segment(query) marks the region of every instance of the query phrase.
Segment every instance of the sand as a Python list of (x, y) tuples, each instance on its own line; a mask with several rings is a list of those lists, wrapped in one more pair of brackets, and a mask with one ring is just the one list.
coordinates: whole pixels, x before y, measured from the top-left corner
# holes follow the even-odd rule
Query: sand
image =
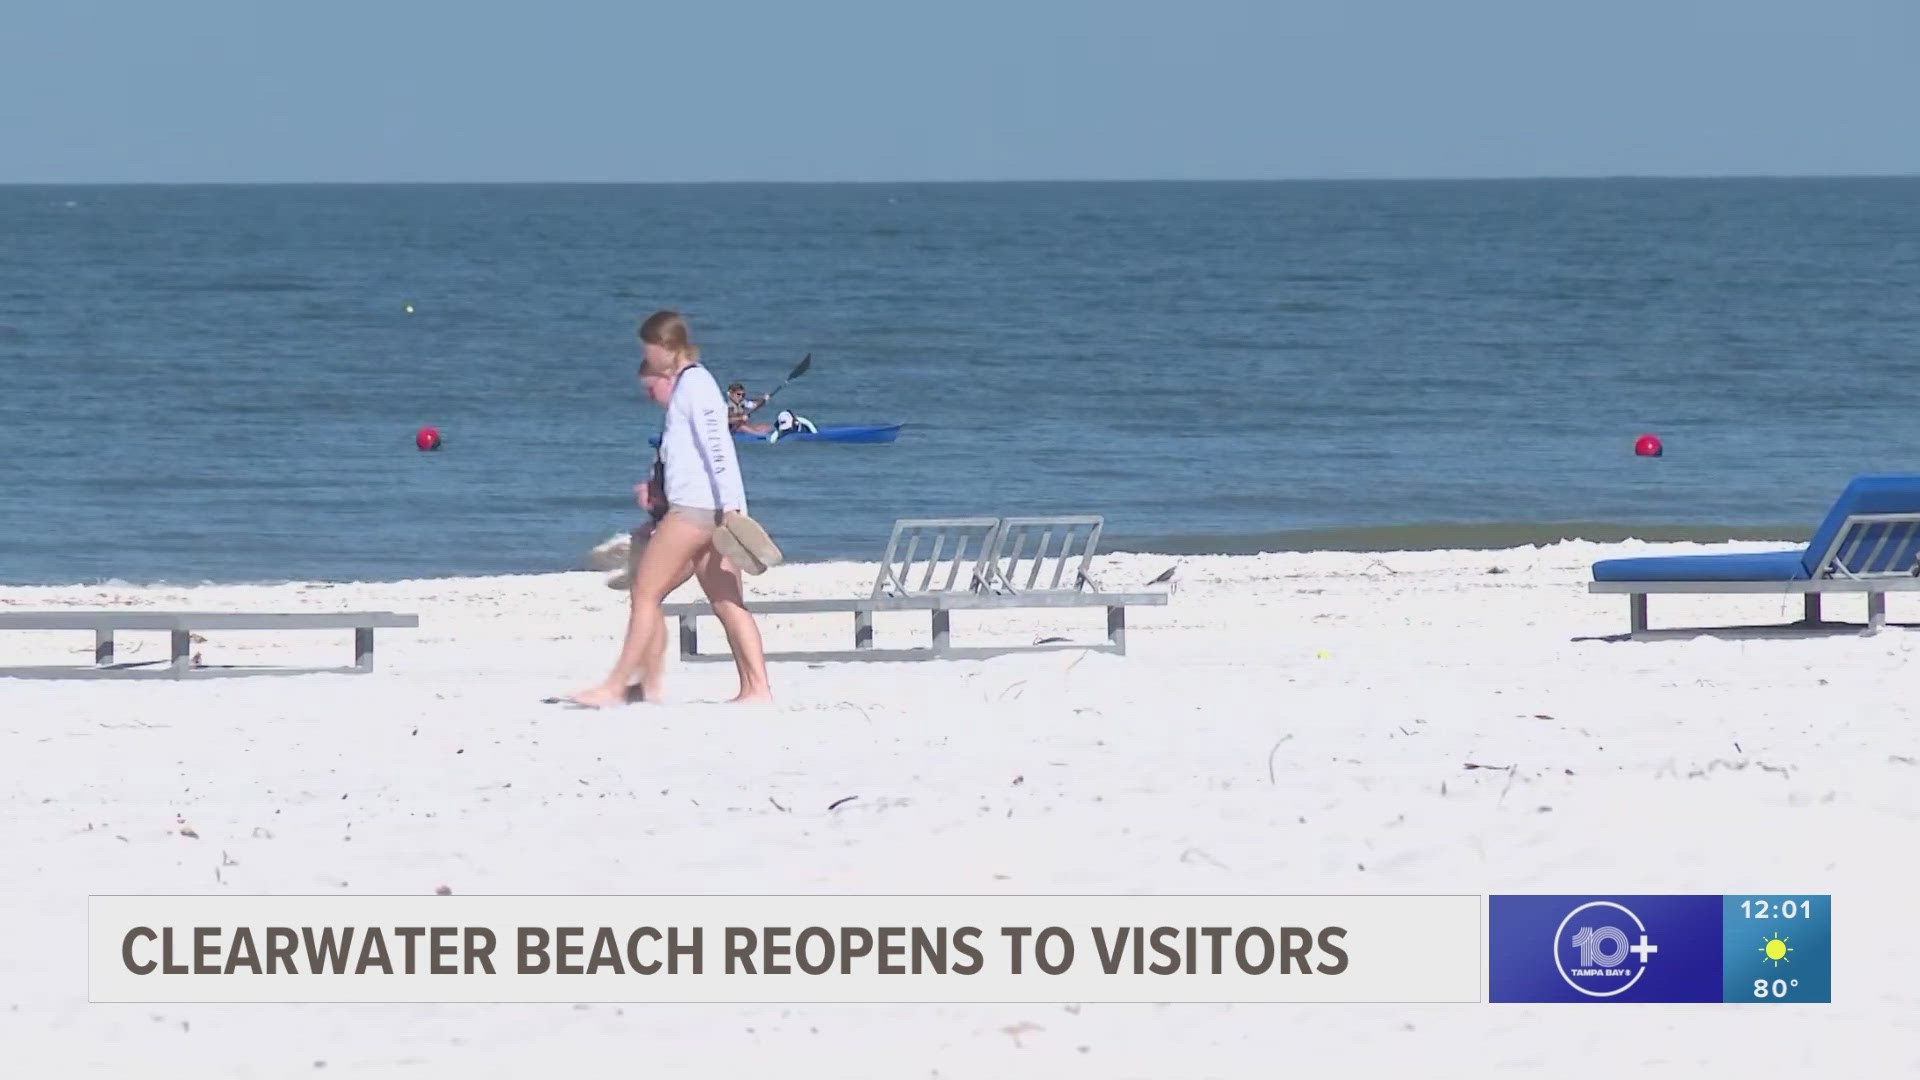
[[(1696, 550), (1691, 545), (1569, 544), (1497, 552), (1323, 553), (1181, 559), (1170, 606), (1132, 612), (1131, 655), (1054, 654), (938, 664), (775, 666), (775, 708), (714, 705), (734, 690), (730, 665), (675, 665), (669, 704), (589, 714), (538, 702), (601, 676), (614, 650), (624, 602), (596, 573), (335, 586), (0, 588), (0, 607), (385, 608), (419, 613), (419, 630), (382, 631), (377, 673), (191, 682), (0, 682), (0, 846), (10, 886), (0, 893), (0, 1042), (20, 1075), (471, 1075), (1168, 1076), (1270, 1075), (1286, 1067), (1436, 1075), (1786, 1074), (1806, 1068), (1884, 1076), (1920, 1068), (1920, 957), (1903, 886), (1920, 834), (1920, 742), (1913, 689), (1920, 635), (1894, 627), (1879, 635), (1623, 642), (1626, 600), (1584, 593), (1587, 563), (1605, 555)], [(1831, 1007), (1248, 1006), (90, 1006), (85, 998), (85, 898), (90, 892), (430, 894), (443, 885), (458, 893), (841, 892), (1826, 892), (1836, 897)], [(209, 635), (207, 662), (344, 662), (345, 634)], [(1102, 630), (1095, 611), (955, 619), (956, 644)], [(1790, 621), (1796, 599), (1655, 599), (1654, 623)], [(782, 566), (752, 583), (756, 596), (856, 595), (872, 582), (870, 566)], [(84, 662), (87, 635), (0, 634), (3, 663)], [(844, 647), (846, 616), (765, 621), (774, 647)], [(1177, 560), (1124, 554), (1099, 560), (1107, 588), (1138, 587)], [(879, 620), (880, 645), (922, 640), (924, 615)], [(123, 660), (163, 653), (163, 635), (123, 638)], [(1828, 614), (1859, 620), (1862, 601), (1840, 599)], [(1894, 620), (1920, 616), (1895, 595)]]

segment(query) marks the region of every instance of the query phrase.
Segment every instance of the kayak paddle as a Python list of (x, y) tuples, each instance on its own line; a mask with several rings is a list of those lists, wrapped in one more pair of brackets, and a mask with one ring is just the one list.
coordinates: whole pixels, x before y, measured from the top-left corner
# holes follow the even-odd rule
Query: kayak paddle
[(803, 359), (780, 384), (763, 399), (762, 404), (768, 401), (789, 383), (805, 374), (810, 369), (811, 361), (811, 355), (809, 352)]

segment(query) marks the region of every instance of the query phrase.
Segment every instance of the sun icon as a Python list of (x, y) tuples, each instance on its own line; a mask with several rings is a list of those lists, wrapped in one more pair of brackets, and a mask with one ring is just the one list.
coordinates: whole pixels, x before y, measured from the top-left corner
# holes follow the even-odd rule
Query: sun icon
[(1776, 968), (1783, 962), (1790, 962), (1787, 955), (1793, 951), (1786, 943), (1788, 939), (1780, 937), (1777, 933), (1772, 937), (1766, 940), (1760, 950), (1767, 961), (1772, 961)]

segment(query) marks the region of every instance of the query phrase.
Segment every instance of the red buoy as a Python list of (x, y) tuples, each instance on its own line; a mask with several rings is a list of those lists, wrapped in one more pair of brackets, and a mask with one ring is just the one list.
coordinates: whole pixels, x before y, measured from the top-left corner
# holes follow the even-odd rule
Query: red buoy
[(1649, 433), (1640, 435), (1635, 444), (1634, 451), (1637, 456), (1646, 457), (1663, 457), (1664, 449), (1662, 441), (1655, 435)]
[(415, 442), (418, 449), (422, 451), (434, 451), (440, 449), (442, 444), (441, 436), (436, 428), (430, 426), (421, 428), (417, 433)]

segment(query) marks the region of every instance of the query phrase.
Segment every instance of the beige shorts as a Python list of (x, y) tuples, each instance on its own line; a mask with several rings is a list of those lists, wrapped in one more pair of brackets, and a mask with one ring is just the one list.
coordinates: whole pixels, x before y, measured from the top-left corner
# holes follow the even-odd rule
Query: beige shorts
[[(658, 524), (650, 522), (631, 529), (624, 572), (616, 572), (608, 581), (612, 587), (625, 588), (637, 574), (638, 566), (646, 545)], [(663, 518), (670, 517), (699, 529), (709, 538), (716, 532), (722, 515), (718, 512), (695, 508), (670, 508)]]
[(698, 528), (710, 536), (718, 527), (723, 515), (720, 511), (699, 508), (671, 507), (666, 516), (675, 520)]
[[(681, 522), (699, 529), (709, 537), (717, 530), (721, 515), (717, 512), (694, 508), (671, 508), (660, 518), (672, 517)], [(640, 553), (658, 526), (659, 522), (649, 521), (633, 528), (630, 533), (630, 541), (628, 545), (628, 564), (629, 568), (637, 565)]]

